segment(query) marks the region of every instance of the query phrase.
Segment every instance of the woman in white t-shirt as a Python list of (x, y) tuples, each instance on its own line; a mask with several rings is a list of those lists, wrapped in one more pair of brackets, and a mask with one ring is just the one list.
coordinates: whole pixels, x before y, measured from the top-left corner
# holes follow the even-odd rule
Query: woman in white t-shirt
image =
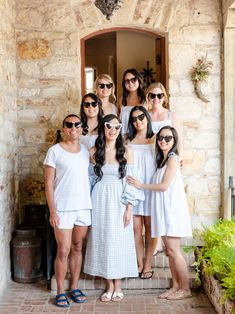
[(61, 142), (54, 145), (48, 150), (44, 163), (45, 167), (45, 189), (46, 197), (50, 213), (50, 223), (54, 230), (55, 237), (57, 244), (57, 253), (55, 261), (55, 272), (57, 284), (57, 294), (55, 300), (55, 304), (60, 307), (69, 307), (69, 301), (67, 295), (64, 290), (64, 281), (67, 271), (68, 257), (70, 252), (70, 268), (71, 272), (70, 295), (74, 302), (80, 303), (85, 302), (86, 298), (82, 291), (77, 288), (82, 262), (82, 249), (83, 241), (86, 236), (89, 224), (91, 226), (91, 204), (89, 180), (88, 174), (89, 160), (89, 153), (86, 147), (79, 143), (79, 138), (82, 133), (82, 124), (80, 119), (77, 115), (71, 114), (64, 118), (62, 131), (65, 138)]

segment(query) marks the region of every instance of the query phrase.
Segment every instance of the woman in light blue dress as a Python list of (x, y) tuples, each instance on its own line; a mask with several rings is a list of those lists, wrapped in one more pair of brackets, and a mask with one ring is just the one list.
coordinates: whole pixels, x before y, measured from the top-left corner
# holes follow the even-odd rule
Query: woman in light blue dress
[(132, 217), (132, 208), (140, 202), (144, 200), (144, 192), (128, 185), (126, 181), (126, 176), (132, 173), (136, 175), (136, 171), (134, 168), (132, 151), (123, 145), (123, 138), (121, 134), (121, 124), (119, 119), (114, 114), (110, 114), (104, 117), (99, 128), (99, 134), (94, 147), (91, 151), (91, 158), (94, 164), (91, 168), (92, 194), (91, 192), (92, 204), (92, 226), (89, 232), (84, 268), (84, 272), (94, 276), (104, 277), (107, 281), (107, 288), (101, 297), (101, 301), (105, 302), (114, 301), (119, 301), (123, 298), (123, 294), (121, 290), (121, 278), (132, 277), (137, 277), (138, 273), (134, 237)]
[[(134, 151), (134, 162), (140, 173), (141, 173), (143, 182), (150, 183), (155, 170), (154, 136), (151, 125), (151, 119), (145, 107), (141, 106), (134, 106), (130, 113), (128, 128), (128, 146)], [(141, 279), (149, 279), (153, 276), (153, 272), (151, 268), (152, 258), (156, 244), (156, 239), (151, 237), (151, 216), (150, 205), (147, 201), (149, 197), (150, 191), (145, 191), (145, 201), (141, 203), (133, 209), (134, 219), (134, 231), (139, 275)], [(143, 229), (145, 234), (143, 238)]]

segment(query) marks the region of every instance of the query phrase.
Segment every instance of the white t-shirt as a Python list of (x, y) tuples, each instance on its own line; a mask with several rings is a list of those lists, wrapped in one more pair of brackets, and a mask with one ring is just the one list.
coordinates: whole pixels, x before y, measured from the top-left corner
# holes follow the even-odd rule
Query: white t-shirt
[(92, 209), (90, 194), (90, 189), (88, 173), (89, 161), (89, 153), (84, 145), (80, 145), (81, 149), (79, 153), (73, 153), (66, 151), (59, 143), (52, 146), (48, 151), (46, 157), (43, 164), (52, 167), (56, 169), (55, 173), (54, 190), (54, 198), (55, 206), (57, 211), (75, 211), (83, 209)]

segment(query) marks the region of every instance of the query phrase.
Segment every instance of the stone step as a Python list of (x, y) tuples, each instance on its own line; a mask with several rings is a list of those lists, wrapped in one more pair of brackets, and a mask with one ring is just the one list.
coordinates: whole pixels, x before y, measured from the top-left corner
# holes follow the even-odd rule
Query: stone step
[[(169, 267), (169, 260), (165, 253), (166, 252), (160, 252), (162, 253), (157, 253), (157, 254), (153, 256), (152, 261), (152, 266), (153, 268), (157, 267), (158, 268), (162, 268)], [(195, 260), (195, 257), (194, 252), (191, 252), (185, 253), (182, 251), (184, 257), (187, 264), (187, 266), (192, 266)]]
[[(163, 289), (170, 288), (171, 284), (171, 274), (169, 268), (155, 268), (153, 277), (150, 279), (145, 279), (145, 280), (138, 278), (128, 278), (122, 279), (122, 289), (127, 290), (155, 289)], [(79, 282), (79, 289), (86, 290), (92, 290), (96, 291), (105, 289), (105, 279), (99, 277), (95, 277), (82, 273)], [(194, 288), (198, 287), (195, 281), (195, 272), (193, 267), (189, 267), (189, 276), (190, 288)], [(56, 282), (54, 274), (51, 280), (51, 290), (56, 292), (57, 288)], [(64, 289), (67, 290), (69, 289), (69, 285), (70, 275), (68, 272), (64, 284)]]

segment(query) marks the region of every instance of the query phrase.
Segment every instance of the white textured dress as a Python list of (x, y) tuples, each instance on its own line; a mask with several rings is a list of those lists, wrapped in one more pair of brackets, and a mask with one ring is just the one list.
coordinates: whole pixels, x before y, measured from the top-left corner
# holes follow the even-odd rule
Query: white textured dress
[[(150, 183), (153, 175), (156, 169), (156, 166), (154, 152), (154, 144), (131, 144), (129, 141), (128, 146), (133, 150), (134, 156), (134, 163), (136, 167), (140, 173), (141, 177), (141, 182), (146, 183), (146, 184)], [(148, 200), (149, 200), (151, 191), (149, 190), (144, 190), (145, 196), (145, 200), (144, 202), (140, 202), (138, 205), (133, 208), (133, 214), (136, 215), (147, 216), (151, 216), (151, 212), (150, 207)]]
[[(123, 219), (124, 212), (128, 203), (135, 205), (140, 201), (144, 201), (144, 195), (143, 191), (138, 190), (127, 184), (126, 179), (119, 179), (118, 164), (107, 164), (102, 167), (103, 175), (102, 179), (95, 184), (92, 190), (91, 197), (93, 206), (92, 213), (92, 225), (89, 231), (86, 252), (84, 268), (84, 272), (94, 276), (98, 276), (108, 279), (119, 279), (127, 277), (138, 277), (138, 272), (132, 220), (128, 226), (124, 228)], [(127, 165), (127, 175), (132, 175), (137, 172), (132, 165)], [(91, 178), (94, 184), (96, 178), (94, 173)]]
[(122, 124), (122, 134), (127, 134), (128, 132), (128, 124), (130, 113), (133, 107), (134, 109), (134, 106), (133, 106), (122, 106), (121, 108), (120, 117)]
[(90, 148), (94, 146), (95, 144), (96, 139), (98, 136), (98, 134), (94, 134), (90, 135), (88, 134), (86, 135), (81, 135), (80, 138), (80, 143), (86, 146), (87, 149), (90, 150)]
[[(169, 236), (176, 237), (191, 237), (192, 235), (191, 222), (189, 214), (186, 196), (185, 194), (181, 171), (180, 166), (176, 173), (176, 174), (167, 190), (163, 192), (156, 191), (152, 191), (150, 199), (151, 209), (151, 237)], [(152, 179), (152, 184), (158, 184), (162, 182), (165, 172), (167, 168), (167, 162), (162, 168), (158, 168), (154, 175)], [(169, 158), (174, 158), (176, 163), (180, 163), (180, 160), (179, 156), (172, 153)]]
[(118, 109), (116, 105), (112, 104), (110, 105), (112, 105), (111, 108), (112, 108), (110, 112), (104, 112), (104, 115), (102, 116), (105, 116), (109, 114), (113, 114), (117, 116), (118, 114)]
[(152, 128), (154, 134), (157, 134), (162, 127), (167, 126), (173, 126), (172, 119), (172, 113), (174, 112), (170, 111), (168, 113), (168, 119), (159, 121), (153, 121), (151, 122)]

